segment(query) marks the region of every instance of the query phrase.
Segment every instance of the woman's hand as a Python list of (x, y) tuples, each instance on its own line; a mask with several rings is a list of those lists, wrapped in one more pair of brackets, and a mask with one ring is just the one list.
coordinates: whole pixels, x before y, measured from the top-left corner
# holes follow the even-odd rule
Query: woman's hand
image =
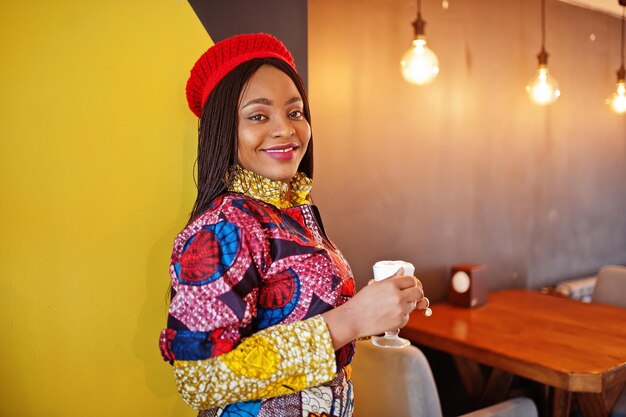
[(425, 308), (427, 304), (420, 281), (416, 277), (404, 275), (402, 267), (394, 276), (382, 281), (372, 281), (345, 304), (323, 314), (332, 337), (335, 349), (339, 348), (355, 338), (377, 334), (387, 331), (404, 327), (408, 321), (409, 315), (415, 308)]

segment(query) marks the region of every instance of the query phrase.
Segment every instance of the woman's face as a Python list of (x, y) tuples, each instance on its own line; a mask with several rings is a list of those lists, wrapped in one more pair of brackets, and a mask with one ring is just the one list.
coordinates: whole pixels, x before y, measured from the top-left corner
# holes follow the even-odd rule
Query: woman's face
[(294, 176), (307, 148), (311, 135), (310, 125), (304, 116), (304, 106), (302, 98), (290, 77), (280, 70), (270, 65), (262, 65), (251, 78), (243, 91), (238, 111), (238, 163), (244, 168), (262, 176), (275, 180), (288, 180)]

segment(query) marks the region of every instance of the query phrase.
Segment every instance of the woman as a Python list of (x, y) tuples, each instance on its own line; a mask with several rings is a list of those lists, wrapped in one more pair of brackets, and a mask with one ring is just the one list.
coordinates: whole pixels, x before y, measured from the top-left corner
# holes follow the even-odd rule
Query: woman
[(421, 284), (413, 276), (402, 276), (402, 271), (386, 281), (373, 283), (355, 295), (353, 275), (345, 259), (325, 234), (317, 209), (310, 202), (313, 168), (313, 155), (309, 108), (306, 93), (291, 55), (281, 42), (268, 34), (238, 35), (215, 44), (196, 62), (187, 85), (187, 97), (191, 110), (200, 118), (198, 153), (198, 193), (189, 224), (176, 238), (171, 260), (172, 296), (167, 327), (160, 336), (162, 357), (173, 364), (178, 389), (184, 400), (204, 416), (352, 416), (353, 397), (349, 365), (357, 338), (404, 326), (413, 308), (425, 308)]

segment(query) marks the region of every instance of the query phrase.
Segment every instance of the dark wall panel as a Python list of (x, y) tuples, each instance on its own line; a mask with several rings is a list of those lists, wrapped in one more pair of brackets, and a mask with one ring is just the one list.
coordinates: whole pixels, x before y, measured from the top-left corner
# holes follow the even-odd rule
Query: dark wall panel
[(271, 34), (283, 41), (294, 57), (298, 71), (306, 85), (308, 85), (307, 34), (307, 0), (265, 0), (261, 1), (243, 0), (188, 0), (191, 6), (214, 42), (227, 38), (236, 34), (262, 32)]

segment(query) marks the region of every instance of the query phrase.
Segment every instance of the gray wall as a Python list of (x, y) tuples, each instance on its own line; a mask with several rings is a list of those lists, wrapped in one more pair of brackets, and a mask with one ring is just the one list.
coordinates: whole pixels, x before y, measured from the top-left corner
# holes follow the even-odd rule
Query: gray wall
[(626, 117), (612, 114), (603, 100), (613, 91), (619, 60), (620, 19), (551, 0), (547, 1), (547, 48), (550, 55), (549, 67), (560, 83), (562, 97), (550, 108), (537, 107), (529, 102), (523, 87), (536, 70), (536, 55), (540, 48), (540, 0), (485, 0), (463, 1), (449, 0), (449, 10), (442, 9), (440, 0), (421, 1), (429, 43), (440, 59), (441, 73), (433, 85), (419, 88), (403, 82), (399, 72), (399, 58), (412, 42), (412, 23), (416, 14), (414, 0), (316, 0), (309, 3), (309, 74), (316, 156), (315, 198), (331, 236), (347, 256), (361, 286), (371, 277), (370, 264), (381, 258), (402, 258), (413, 262), (432, 300), (445, 297), (449, 266), (462, 262), (486, 263), (493, 289), (511, 286), (537, 288), (567, 278), (593, 274), (603, 263), (626, 263)]

